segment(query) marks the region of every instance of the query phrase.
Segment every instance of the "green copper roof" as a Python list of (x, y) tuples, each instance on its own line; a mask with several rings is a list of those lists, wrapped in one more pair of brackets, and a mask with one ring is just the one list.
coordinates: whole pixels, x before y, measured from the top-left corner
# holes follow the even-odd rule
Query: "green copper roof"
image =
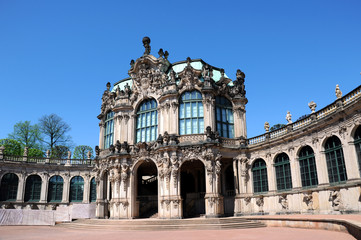
[[(125, 85), (128, 84), (131, 88), (132, 86), (132, 80), (131, 78), (127, 78), (122, 80), (121, 80), (114, 84), (112, 91), (115, 92), (117, 87), (119, 86), (120, 90), (124, 90)], [(181, 61), (183, 62), (177, 62), (173, 64), (172, 64), (171, 68), (177, 73), (182, 72), (187, 65), (186, 61)], [(202, 70), (203, 69), (203, 65), (206, 64), (203, 60), (199, 59), (194, 59), (196, 60), (192, 60), (191, 65), (194, 69), (198, 70)], [(221, 74), (220, 69), (216, 68), (213, 67), (213, 80), (216, 82), (220, 80), (221, 76)], [(232, 81), (227, 85), (232, 86), (233, 86), (233, 82)], [(225, 74), (223, 75), (227, 78), (229, 77)]]

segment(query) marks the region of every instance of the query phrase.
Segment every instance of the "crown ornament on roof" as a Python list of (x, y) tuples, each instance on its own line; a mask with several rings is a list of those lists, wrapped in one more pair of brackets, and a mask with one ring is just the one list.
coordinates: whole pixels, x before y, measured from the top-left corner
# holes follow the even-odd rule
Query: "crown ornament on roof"
[(147, 37), (144, 37), (142, 41), (143, 43), (144, 48), (145, 46), (145, 50), (144, 55), (149, 55), (151, 51), (150, 42), (151, 42), (150, 38), (146, 36)]

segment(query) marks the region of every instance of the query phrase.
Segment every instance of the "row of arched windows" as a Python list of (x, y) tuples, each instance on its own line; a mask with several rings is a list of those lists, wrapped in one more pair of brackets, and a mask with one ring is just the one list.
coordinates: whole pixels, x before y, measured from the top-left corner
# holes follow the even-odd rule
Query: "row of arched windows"
[[(326, 140), (325, 149), (328, 176), (330, 184), (336, 184), (344, 182), (347, 180), (347, 175), (341, 142), (335, 135)], [(302, 186), (304, 188), (314, 187), (318, 185), (318, 179), (314, 152), (310, 146), (305, 146), (299, 151), (298, 159)], [(276, 156), (274, 163), (276, 178), (276, 186), (278, 191), (288, 190), (292, 189), (292, 182), (290, 162), (288, 155), (285, 153), (281, 153)], [(256, 159), (252, 165), (253, 185), (254, 193), (268, 192), (268, 188), (267, 167), (266, 162), (262, 159)], [(356, 149), (360, 155), (361, 141), (357, 141), (361, 138), (361, 126), (360, 131), (356, 132), (359, 134), (357, 140), (355, 141)], [(360, 164), (360, 157), (359, 162)]]
[[(181, 94), (179, 101), (179, 135), (194, 134), (199, 134), (204, 133), (205, 129), (204, 122), (204, 112), (202, 100), (202, 95), (199, 91), (193, 90), (195, 91), (188, 91)], [(135, 132), (136, 136), (136, 142), (148, 142), (156, 140), (158, 133), (158, 119), (157, 102), (153, 99), (147, 99), (140, 104), (137, 111), (136, 126)], [(215, 113), (216, 117), (216, 127), (220, 136), (227, 138), (234, 138), (234, 122), (232, 104), (228, 99), (222, 96), (216, 96), (216, 103)], [(104, 148), (106, 149), (113, 144), (113, 137), (114, 125), (113, 121), (114, 113), (110, 111), (106, 115), (105, 121), (104, 142)]]
[[(17, 175), (13, 173), (8, 173), (3, 176), (1, 180), (0, 193), (0, 201), (15, 201), (17, 197), (17, 194), (19, 179)], [(24, 202), (36, 202), (40, 201), (42, 182), (41, 177), (37, 175), (30, 175), (26, 181), (25, 187)], [(60, 175), (54, 175), (49, 180), (47, 202), (62, 202), (64, 180)], [(70, 183), (70, 187), (69, 202), (79, 202), (83, 201), (84, 179), (80, 176), (76, 176), (71, 179)], [(96, 199), (96, 187), (95, 178), (92, 178), (90, 184), (90, 195), (89, 200), (93, 203)]]

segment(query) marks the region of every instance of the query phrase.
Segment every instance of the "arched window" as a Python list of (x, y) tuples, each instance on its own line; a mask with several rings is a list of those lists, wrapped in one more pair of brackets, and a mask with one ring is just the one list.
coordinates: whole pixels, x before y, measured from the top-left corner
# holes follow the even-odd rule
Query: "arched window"
[(314, 186), (318, 185), (318, 181), (316, 165), (313, 149), (309, 146), (304, 146), (301, 150), (299, 154), (299, 161), (300, 171), (301, 177), (302, 187), (307, 187)]
[(287, 154), (283, 153), (281, 153), (276, 157), (275, 164), (276, 178), (277, 186), (277, 190), (287, 190), (292, 189), (292, 180), (291, 175), (289, 158)]
[(359, 166), (359, 171), (361, 176), (361, 126), (359, 126), (356, 130), (354, 137), (354, 142), (356, 150), (357, 157)]
[(27, 178), (26, 183), (25, 194), (24, 201), (27, 202), (38, 202), (40, 199), (41, 189), (42, 181), (39, 175), (32, 175)]
[(106, 149), (110, 147), (113, 143), (113, 138), (114, 126), (114, 122), (113, 120), (114, 116), (114, 112), (111, 111), (106, 114), (105, 124), (104, 139), (104, 149)]
[(192, 134), (197, 134), (204, 133), (204, 114), (203, 109), (202, 96), (200, 92), (196, 91), (189, 92), (185, 92), (181, 95), (180, 99), (179, 114), (179, 135)]
[(17, 196), (18, 182), (18, 177), (16, 174), (12, 173), (8, 173), (4, 175), (1, 180), (0, 197), (0, 201), (15, 201)]
[(156, 140), (158, 129), (158, 120), (157, 107), (157, 103), (154, 99), (150, 99), (142, 102), (139, 107), (137, 113), (136, 135), (136, 142), (148, 142)]
[(336, 183), (343, 182), (347, 180), (347, 176), (342, 147), (341, 142), (336, 136), (332, 136), (326, 141), (325, 148), (326, 159), (328, 172), (329, 180), (330, 183)]
[(217, 96), (216, 99), (216, 126), (218, 133), (219, 131), (220, 136), (227, 138), (233, 138), (234, 136), (234, 121), (233, 116), (232, 103), (226, 98), (222, 96)]
[(70, 184), (70, 202), (80, 202), (83, 200), (84, 182), (83, 178), (80, 176), (76, 176), (72, 178)]
[(49, 179), (48, 194), (48, 202), (60, 202), (62, 201), (63, 187), (63, 178), (60, 176), (54, 176)]
[(267, 167), (265, 161), (262, 159), (256, 159), (252, 167), (253, 183), (253, 187), (254, 193), (264, 192), (268, 192), (268, 186), (267, 171)]
[(90, 202), (95, 202), (96, 200), (96, 184), (94, 176), (91, 180), (90, 185)]

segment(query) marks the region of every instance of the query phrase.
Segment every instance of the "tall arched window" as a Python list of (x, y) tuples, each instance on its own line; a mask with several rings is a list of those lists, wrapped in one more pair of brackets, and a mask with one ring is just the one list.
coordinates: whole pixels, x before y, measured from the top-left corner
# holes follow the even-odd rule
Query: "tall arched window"
[(94, 176), (91, 180), (90, 185), (90, 202), (95, 202), (96, 200), (96, 184)]
[(204, 114), (203, 109), (202, 96), (200, 92), (194, 90), (190, 92), (185, 92), (181, 95), (180, 99), (179, 114), (179, 135), (192, 134), (197, 134), (204, 133)]
[(114, 116), (114, 112), (110, 111), (106, 114), (105, 124), (104, 139), (104, 149), (106, 149), (110, 147), (113, 143), (113, 138), (114, 126), (114, 122), (113, 120)]
[(54, 176), (49, 179), (48, 196), (48, 202), (60, 202), (62, 201), (63, 187), (63, 178), (60, 176)]
[(300, 171), (301, 177), (302, 187), (307, 187), (314, 186), (318, 185), (318, 181), (316, 165), (313, 149), (309, 146), (304, 146), (301, 150), (299, 154), (299, 161)]
[(356, 130), (354, 137), (354, 142), (356, 150), (357, 158), (358, 158), (359, 170), (361, 176), (361, 126), (359, 126)]
[(277, 190), (287, 190), (292, 189), (292, 180), (291, 175), (289, 158), (287, 154), (283, 153), (281, 153), (276, 157), (275, 164), (276, 177), (277, 185)]
[(262, 159), (256, 159), (252, 167), (253, 183), (254, 194), (255, 193), (264, 192), (268, 192), (268, 186), (267, 171), (267, 167), (265, 161)]
[(80, 176), (76, 176), (72, 178), (70, 184), (70, 202), (80, 202), (83, 200), (84, 182), (83, 178)]
[(27, 202), (38, 202), (40, 199), (41, 189), (42, 181), (39, 175), (32, 175), (27, 178), (26, 183), (25, 194), (24, 201)]
[(137, 113), (136, 135), (136, 142), (148, 142), (156, 140), (158, 129), (158, 120), (157, 107), (157, 103), (154, 99), (150, 99), (142, 102), (139, 107)]
[(1, 180), (0, 197), (0, 201), (15, 201), (17, 196), (18, 184), (18, 182), (19, 180), (17, 175), (13, 173), (8, 173), (4, 175)]
[(233, 138), (234, 136), (234, 121), (233, 116), (232, 103), (226, 98), (222, 96), (217, 96), (216, 99), (216, 126), (218, 133), (219, 131), (220, 136), (227, 138)]
[(326, 141), (325, 148), (326, 159), (328, 172), (329, 180), (330, 183), (336, 183), (343, 182), (347, 180), (347, 176), (342, 147), (341, 142), (336, 136), (332, 136)]

